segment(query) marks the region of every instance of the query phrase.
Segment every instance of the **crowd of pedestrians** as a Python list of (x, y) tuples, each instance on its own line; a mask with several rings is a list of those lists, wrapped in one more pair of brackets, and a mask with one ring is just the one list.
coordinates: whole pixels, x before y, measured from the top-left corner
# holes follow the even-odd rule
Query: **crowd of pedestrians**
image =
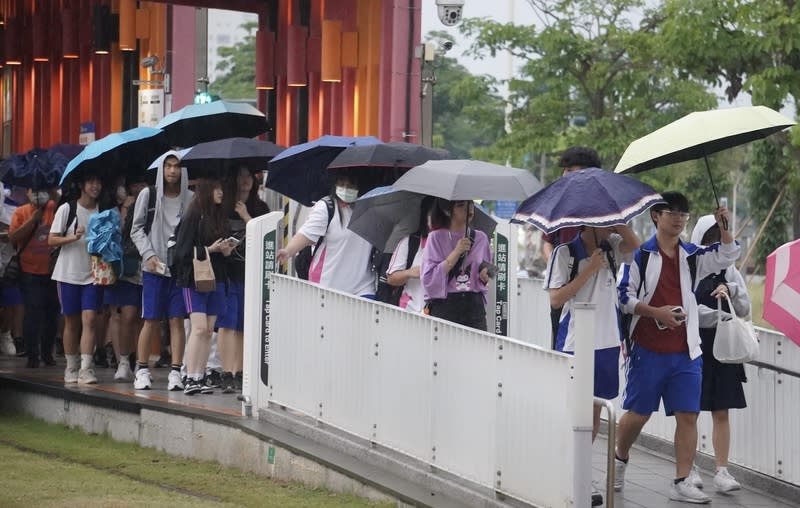
[[(28, 368), (56, 365), (59, 354), (65, 357), (64, 383), (97, 384), (96, 365), (116, 365), (115, 381), (132, 382), (135, 390), (147, 390), (153, 387), (153, 342), (163, 343), (168, 369), (166, 389), (191, 394), (212, 392), (217, 387), (230, 394), (241, 390), (244, 283), (244, 235), (246, 222), (270, 210), (258, 196), (255, 174), (243, 165), (230, 177), (222, 180), (200, 179), (191, 183), (176, 151), (163, 155), (153, 185), (147, 185), (143, 176), (125, 178), (106, 186), (99, 173), (81, 172), (60, 193), (55, 187), (28, 189), (24, 204), (19, 191), (10, 193), (3, 204), (9, 218), (0, 217), (8, 227), (5, 251), (19, 254), (20, 278), (4, 281), (1, 290), (4, 326), (25, 342), (0, 334), (2, 353), (26, 355)], [(89, 253), (87, 239), (92, 215), (109, 209), (118, 215), (121, 258), (112, 281), (98, 280), (98, 260)], [(208, 253), (216, 280), (212, 292), (198, 292), (194, 286), (192, 266), (195, 256), (194, 246), (201, 259)], [(13, 329), (11, 317), (24, 317), (19, 330)], [(224, 359), (220, 367), (208, 360), (216, 353)], [(220, 343), (211, 351), (212, 334)], [(106, 359), (106, 349), (114, 353)]]
[[(0, 301), (7, 308), (23, 304), (25, 320), (12, 335), (26, 338), (24, 344), (0, 333), (0, 348), (24, 350), (29, 368), (55, 364), (54, 353), (59, 332), (66, 362), (64, 383), (95, 384), (94, 353), (111, 337), (117, 365), (115, 381), (132, 381), (137, 391), (152, 388), (151, 343), (160, 336), (165, 322), (170, 358), (166, 389), (191, 395), (211, 392), (218, 387), (228, 394), (241, 389), (244, 317), (244, 235), (247, 222), (270, 211), (258, 197), (256, 176), (245, 166), (225, 179), (204, 178), (191, 184), (176, 151), (162, 157), (153, 186), (137, 180), (120, 181), (111, 194), (97, 174), (84, 173), (59, 197), (55, 188), (27, 190), (27, 203), (17, 207), (9, 221), (8, 240), (20, 257), (19, 297), (14, 286), (3, 286)], [(711, 411), (714, 426), (713, 441), (717, 468), (714, 487), (724, 492), (740, 488), (727, 469), (730, 440), (729, 409), (745, 408), (743, 366), (719, 363), (713, 356), (718, 303), (723, 311), (745, 317), (751, 308), (743, 278), (733, 265), (740, 250), (727, 226), (730, 213), (723, 207), (698, 220), (689, 243), (681, 239), (691, 214), (687, 198), (678, 192), (663, 192), (663, 201), (649, 210), (655, 234), (642, 242), (629, 226), (567, 228), (545, 238), (543, 253), (548, 265), (544, 282), (551, 304), (553, 349), (574, 354), (573, 304), (577, 301), (596, 303), (594, 396), (613, 400), (620, 394), (619, 367), (622, 360), (626, 376), (615, 456), (615, 489), (623, 489), (631, 448), (652, 413), (661, 407), (676, 420), (675, 443), (676, 475), (670, 486), (670, 499), (694, 503), (710, 502), (693, 464), (697, 441), (697, 418), (700, 411)], [(336, 172), (329, 195), (316, 202), (303, 226), (276, 255), (281, 264), (295, 256), (298, 267), (306, 263), (303, 276), (315, 284), (374, 300), (379, 276), (397, 289), (394, 303), (410, 312), (422, 313), (480, 330), (488, 329), (485, 310), (490, 280), (495, 270), (488, 234), (472, 227), (476, 205), (470, 200), (450, 201), (430, 196), (422, 200), (418, 230), (400, 240), (382, 273), (376, 273), (376, 249), (348, 227), (357, 198), (368, 190), (355, 172)], [(90, 215), (111, 207), (119, 213), (124, 256), (120, 275), (113, 285), (98, 285), (86, 238)], [(576, 146), (564, 152), (559, 162), (564, 174), (601, 164), (595, 150)], [(218, 349), (223, 373), (211, 379), (208, 367), (212, 349)], [(593, 440), (599, 428), (600, 410), (594, 408)], [(207, 266), (209, 276), (198, 281), (198, 266)], [(2, 325), (14, 328), (7, 312)], [(595, 489), (592, 505), (603, 501)], [(59, 306), (64, 322), (54, 319)]]

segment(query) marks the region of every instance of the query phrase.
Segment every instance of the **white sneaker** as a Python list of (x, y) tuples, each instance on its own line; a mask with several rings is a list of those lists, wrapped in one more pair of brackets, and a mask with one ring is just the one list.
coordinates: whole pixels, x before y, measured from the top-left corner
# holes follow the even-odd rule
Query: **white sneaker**
[(689, 483), (688, 478), (676, 484), (670, 480), (669, 498), (673, 500), (697, 504), (705, 504), (711, 502), (711, 498), (705, 494), (690, 482)]
[(170, 370), (168, 377), (168, 391), (177, 391), (184, 390), (184, 385), (181, 378), (180, 372), (175, 370)]
[(134, 387), (137, 390), (147, 390), (151, 389), (152, 382), (150, 372), (148, 368), (140, 368), (135, 372)]
[(628, 464), (627, 463), (615, 458), (614, 483), (614, 490), (617, 492), (621, 491), (624, 487), (625, 472)]
[(129, 381), (132, 376), (132, 372), (129, 363), (125, 362), (120, 362), (114, 376), (114, 381)]
[(741, 489), (741, 486), (728, 471), (726, 467), (720, 467), (717, 472), (713, 480), (713, 484), (718, 492), (728, 492)]
[(73, 368), (67, 367), (64, 373), (64, 382), (68, 384), (77, 383), (79, 379), (79, 369), (76, 367)]
[(84, 369), (80, 369), (78, 374), (78, 378), (77, 380), (78, 384), (96, 384), (98, 381), (94, 372), (93, 368), (88, 368)]
[(10, 356), (16, 356), (16, 348), (14, 344), (13, 338), (9, 332), (4, 332), (0, 337), (0, 353)]
[(690, 483), (699, 489), (703, 489), (703, 480), (697, 470), (695, 466), (693, 466), (689, 474), (685, 480)]

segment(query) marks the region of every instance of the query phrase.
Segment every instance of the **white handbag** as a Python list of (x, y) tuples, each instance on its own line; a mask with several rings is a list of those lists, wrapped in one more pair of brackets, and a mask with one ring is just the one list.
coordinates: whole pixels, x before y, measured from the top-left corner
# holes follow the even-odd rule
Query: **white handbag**
[(724, 297), (727, 301), (731, 314), (724, 313), (721, 309), (721, 298), (717, 303), (717, 323), (713, 351), (714, 356), (720, 363), (738, 364), (745, 363), (757, 359), (759, 354), (759, 342), (752, 321), (742, 319), (735, 315), (732, 304), (728, 295), (724, 293)]

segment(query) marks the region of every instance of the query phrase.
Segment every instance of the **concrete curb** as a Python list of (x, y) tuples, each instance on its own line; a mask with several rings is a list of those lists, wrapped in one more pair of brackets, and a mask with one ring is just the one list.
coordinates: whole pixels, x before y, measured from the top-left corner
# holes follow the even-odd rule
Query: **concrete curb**
[(492, 491), (418, 464), (399, 454), (372, 448), (369, 443), (360, 443), (281, 413), (265, 415), (259, 420), (230, 416), (205, 410), (145, 399), (140, 400), (97, 390), (71, 387), (6, 375), (0, 377), (0, 408), (6, 411), (24, 412), (52, 423), (62, 424), (92, 433), (107, 434), (113, 439), (162, 450), (170, 454), (218, 462), (271, 478), (302, 483), (380, 501), (394, 501), (397, 506), (474, 507), (489, 508), (528, 506), (513, 501), (501, 502)]

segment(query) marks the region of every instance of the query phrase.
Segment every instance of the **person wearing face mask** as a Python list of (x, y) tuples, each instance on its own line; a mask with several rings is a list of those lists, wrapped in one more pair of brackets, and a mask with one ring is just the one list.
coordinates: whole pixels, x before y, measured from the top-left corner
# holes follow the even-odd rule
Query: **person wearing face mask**
[[(368, 298), (374, 298), (375, 284), (375, 277), (370, 265), (372, 246), (364, 239), (348, 228), (352, 213), (352, 207), (359, 195), (359, 185), (355, 175), (347, 173), (338, 173), (332, 191), (332, 195), (317, 201), (304, 224), (284, 248), (279, 250), (277, 256), (279, 262), (283, 262), (297, 254), (303, 248), (316, 245), (310, 267), (308, 280), (329, 288)], [(329, 216), (329, 205), (332, 209)]]
[(9, 232), (9, 238), (19, 252), (20, 266), (20, 288), (25, 309), (23, 327), (23, 335), (26, 341), (27, 367), (36, 368), (42, 362), (49, 366), (56, 365), (53, 355), (54, 340), (57, 330), (58, 301), (55, 282), (51, 279), (49, 271), (50, 249), (48, 237), (55, 213), (56, 207), (55, 199), (56, 193), (54, 188), (46, 189), (28, 189), (29, 203), (17, 208), (12, 216)]

